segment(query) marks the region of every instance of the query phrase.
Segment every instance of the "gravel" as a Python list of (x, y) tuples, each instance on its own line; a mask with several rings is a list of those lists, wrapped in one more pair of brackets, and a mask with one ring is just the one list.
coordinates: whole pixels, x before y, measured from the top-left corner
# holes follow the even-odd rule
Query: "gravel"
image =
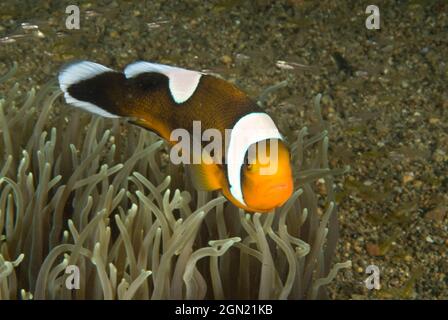
[[(299, 0), (279, 1), (258, 0), (254, 1), (167, 1), (157, 0), (138, 3), (130, 1), (107, 1), (85, 2), (81, 5), (81, 27), (78, 31), (65, 29), (65, 2), (3, 1), (0, 5), (0, 69), (2, 74), (16, 61), (20, 69), (15, 79), (23, 91), (54, 78), (62, 64), (74, 59), (90, 59), (118, 69), (135, 60), (148, 60), (218, 73), (255, 97), (265, 88), (287, 79), (289, 85), (271, 94), (266, 103), (266, 110), (276, 118), (280, 128), (289, 136), (293, 136), (305, 125), (312, 130), (314, 120), (310, 111), (312, 96), (323, 93), (323, 112), (330, 129), (330, 152), (333, 167), (350, 166), (352, 171), (336, 180), (340, 210), (341, 235), (336, 261), (353, 260), (353, 269), (339, 274), (331, 286), (331, 297), (337, 299), (448, 299), (448, 231), (446, 214), (448, 202), (448, 120), (447, 57), (448, 3), (444, 1), (397, 1), (392, 7), (389, 1), (375, 1), (381, 13), (381, 30), (367, 30), (365, 26), (365, 6), (359, 1), (331, 1), (307, 2)], [(368, 290), (365, 285), (366, 267), (373, 264), (380, 268), (381, 290)]]

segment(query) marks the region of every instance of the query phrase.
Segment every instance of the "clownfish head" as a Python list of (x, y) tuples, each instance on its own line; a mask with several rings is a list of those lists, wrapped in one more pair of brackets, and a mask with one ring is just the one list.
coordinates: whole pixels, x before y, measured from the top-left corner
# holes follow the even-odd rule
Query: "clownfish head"
[(241, 185), (242, 193), (247, 211), (268, 212), (284, 204), (289, 198), (293, 191), (293, 180), (290, 162), (290, 155), (289, 151), (283, 142), (277, 139), (270, 139), (255, 143), (248, 149), (244, 163), (241, 169)]

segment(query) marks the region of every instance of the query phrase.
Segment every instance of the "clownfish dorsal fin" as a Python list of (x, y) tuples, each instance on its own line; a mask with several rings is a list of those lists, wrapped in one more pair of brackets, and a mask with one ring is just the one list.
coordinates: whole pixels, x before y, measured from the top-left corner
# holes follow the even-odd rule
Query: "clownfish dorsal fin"
[(194, 93), (199, 83), (202, 73), (177, 67), (170, 66), (161, 64), (142, 61), (137, 61), (127, 66), (124, 71), (126, 78), (133, 78), (143, 73), (159, 73), (165, 75), (169, 80), (169, 89), (172, 97), (176, 103), (181, 104), (188, 100)]
[(214, 164), (207, 164), (204, 163), (200, 164), (189, 164), (191, 179), (194, 187), (198, 190), (206, 191), (210, 191), (217, 190), (222, 188), (221, 179), (222, 173), (218, 165)]

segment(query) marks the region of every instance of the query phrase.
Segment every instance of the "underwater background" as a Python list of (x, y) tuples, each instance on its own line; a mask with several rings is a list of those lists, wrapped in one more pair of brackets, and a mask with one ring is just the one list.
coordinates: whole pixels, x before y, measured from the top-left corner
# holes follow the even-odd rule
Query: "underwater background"
[[(235, 1), (79, 1), (4, 1), (0, 4), (0, 98), (2, 105), (0, 128), (0, 177), (7, 177), (0, 186), (0, 252), (1, 298), (160, 298), (291, 298), (372, 299), (448, 299), (448, 230), (446, 213), (448, 202), (448, 118), (447, 61), (448, 1), (375, 1)], [(65, 108), (54, 78), (64, 63), (85, 58), (118, 69), (136, 60), (146, 60), (216, 73), (240, 87), (263, 105), (296, 151), (296, 174), (306, 181), (286, 210), (278, 209), (274, 216), (247, 216), (228, 206), (218, 194), (195, 194), (180, 168), (169, 168), (163, 163), (164, 148), (152, 134)], [(91, 292), (63, 293), (64, 270), (74, 256), (54, 255), (54, 265), (47, 266), (48, 274), (38, 272), (50, 251), (59, 245), (76, 243), (93, 215), (85, 212), (88, 205), (99, 210), (109, 203), (110, 216), (97, 218), (98, 234), (87, 235), (86, 248), (77, 248), (89, 283), (93, 283)], [(381, 11), (381, 30), (367, 30), (365, 8), (374, 3)], [(65, 25), (67, 5), (80, 5), (80, 30), (68, 30)], [(380, 270), (380, 290), (366, 289), (367, 266), (376, 265)], [(192, 248), (173, 249), (173, 263), (163, 262), (164, 247), (185, 240)], [(211, 214), (201, 226), (193, 211), (211, 201)], [(16, 197), (14, 182), (28, 200), (36, 201), (27, 212)], [(79, 190), (64, 194), (36, 182), (46, 179), (53, 188), (67, 185)], [(142, 218), (147, 210), (157, 211), (148, 201), (159, 205), (166, 217)], [(140, 256), (146, 252), (140, 244), (147, 233), (151, 257)], [(198, 227), (198, 238), (182, 238), (191, 227)], [(45, 163), (54, 163), (59, 180), (46, 171)], [(16, 229), (20, 209), (26, 223), (21, 230)], [(165, 197), (167, 173), (171, 175), (171, 194)], [(82, 162), (86, 167), (75, 180), (70, 178)], [(153, 272), (137, 270), (143, 260), (147, 261)], [(118, 165), (135, 156), (128, 172)], [(263, 259), (276, 262), (273, 268), (261, 267)], [(342, 269), (322, 282), (335, 265)], [(61, 213), (59, 224), (54, 224), (52, 211)], [(236, 274), (240, 277), (238, 284), (226, 283)], [(165, 221), (169, 232), (153, 223)], [(62, 196), (67, 198), (63, 208), (56, 205)], [(32, 220), (35, 213), (42, 214), (42, 222)], [(192, 256), (202, 246), (212, 249)], [(96, 159), (88, 156), (104, 147)], [(112, 244), (109, 251), (103, 247), (108, 238)], [(121, 187), (110, 191), (106, 182)], [(35, 183), (29, 182), (29, 171), (34, 173)], [(188, 224), (176, 223), (179, 214)], [(299, 250), (311, 250), (314, 259)], [(88, 178), (98, 177), (98, 187)], [(308, 221), (301, 213), (308, 207)], [(175, 186), (186, 193), (175, 194)], [(22, 248), (29, 250), (19, 259)], [(70, 153), (70, 143), (78, 149)], [(327, 225), (321, 222), (338, 218)], [(297, 271), (291, 274), (292, 262)], [(29, 158), (21, 150), (29, 150)]]

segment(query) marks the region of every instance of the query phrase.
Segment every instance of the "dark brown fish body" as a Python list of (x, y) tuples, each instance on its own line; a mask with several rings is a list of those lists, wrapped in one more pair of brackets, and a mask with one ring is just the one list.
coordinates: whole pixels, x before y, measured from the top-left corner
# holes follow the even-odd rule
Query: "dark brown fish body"
[(166, 140), (170, 142), (170, 135), (173, 130), (182, 128), (191, 133), (193, 132), (193, 121), (201, 121), (201, 129), (219, 129), (224, 137), (224, 130), (232, 128), (236, 121), (244, 115), (253, 112), (263, 112), (256, 104), (240, 90), (225, 80), (209, 75), (203, 75), (193, 96), (183, 103), (179, 104), (174, 101), (168, 86), (168, 78), (158, 73), (144, 73), (136, 77), (128, 79), (123, 73), (115, 72), (107, 72), (90, 79), (71, 86), (68, 91), (72, 96), (104, 107), (110, 112), (117, 115), (136, 119), (131, 121), (157, 133)]
[[(147, 62), (137, 62), (127, 66), (123, 72), (117, 72), (94, 62), (82, 61), (73, 64), (62, 70), (59, 76), (60, 86), (68, 103), (74, 106), (99, 115), (113, 118), (126, 117), (130, 122), (155, 132), (173, 145), (179, 142), (172, 135), (175, 130), (184, 129), (192, 141), (201, 141), (200, 156), (204, 156), (202, 149), (211, 142), (202, 140), (202, 134), (209, 129), (217, 129), (222, 139), (218, 157), (206, 153), (205, 157), (213, 157), (212, 163), (190, 164), (194, 185), (200, 190), (221, 190), (230, 201), (239, 207), (251, 211), (268, 212), (288, 199), (292, 192), (292, 179), (289, 158), (289, 152), (283, 143), (282, 138), (272, 119), (265, 113), (247, 95), (230, 83), (217, 77), (185, 69)], [(249, 147), (270, 139), (280, 142), (280, 158), (269, 159), (271, 163), (282, 166), (271, 176), (261, 176), (257, 170), (263, 170), (263, 165), (257, 162), (256, 170), (250, 169), (245, 160), (248, 154)], [(200, 131), (195, 130), (195, 122), (200, 123)], [(197, 152), (194, 147), (189, 149), (196, 156)]]

